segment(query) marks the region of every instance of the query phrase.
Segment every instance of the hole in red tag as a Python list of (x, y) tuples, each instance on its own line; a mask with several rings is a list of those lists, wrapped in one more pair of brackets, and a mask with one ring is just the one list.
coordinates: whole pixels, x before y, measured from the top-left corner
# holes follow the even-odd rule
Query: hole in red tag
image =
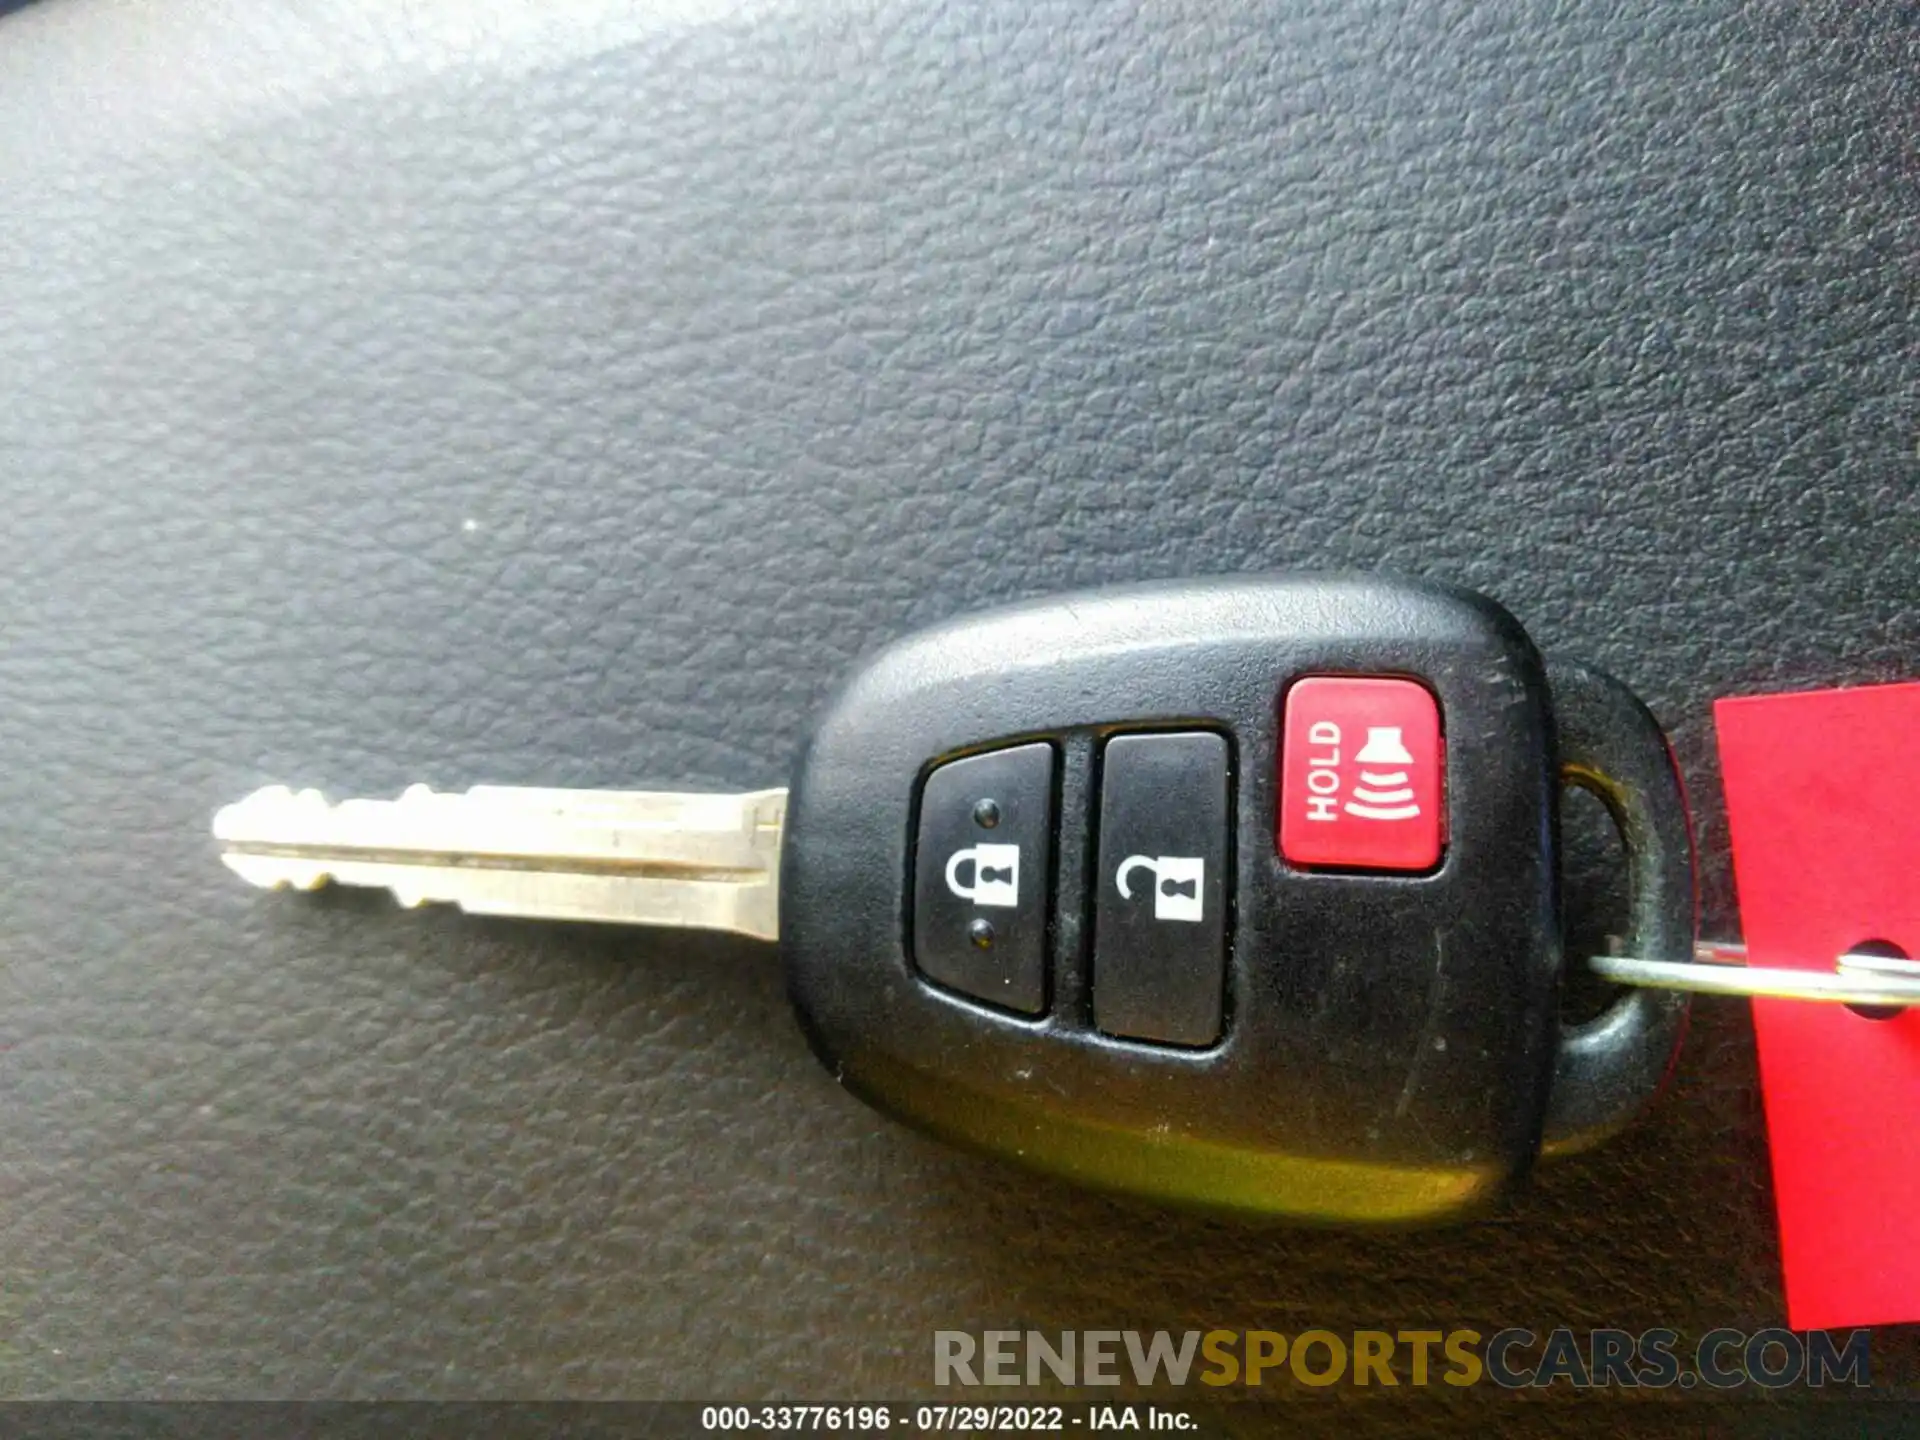
[[(1871, 939), (1848, 946), (1848, 953), (1886, 959), (1907, 960), (1911, 958), (1903, 948), (1891, 942), (1878, 939)], [(1893, 1019), (1903, 1015), (1907, 1007), (1849, 1004), (1845, 1007), (1855, 1014), (1870, 1020), (1881, 1021)]]

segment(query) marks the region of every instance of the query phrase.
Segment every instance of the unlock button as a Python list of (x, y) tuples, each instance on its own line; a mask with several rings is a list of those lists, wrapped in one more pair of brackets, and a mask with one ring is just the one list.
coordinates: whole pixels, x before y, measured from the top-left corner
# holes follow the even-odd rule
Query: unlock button
[(1224, 737), (1211, 732), (1123, 735), (1107, 742), (1103, 760), (1092, 988), (1096, 1026), (1107, 1034), (1183, 1046), (1209, 1046), (1221, 1036), (1223, 1007), (1229, 819), (1228, 749)]
[(951, 990), (1023, 1014), (1042, 1014), (1046, 1005), (1045, 943), (1052, 842), (1053, 748), (1047, 743), (1030, 743), (951, 761), (930, 772), (922, 791), (915, 863), (913, 945), (915, 964), (927, 978)]

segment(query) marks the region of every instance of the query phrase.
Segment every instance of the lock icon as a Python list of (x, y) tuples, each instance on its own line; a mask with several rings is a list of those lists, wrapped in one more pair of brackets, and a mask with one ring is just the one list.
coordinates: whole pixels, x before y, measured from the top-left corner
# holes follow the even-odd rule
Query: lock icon
[[(1019, 846), (1015, 844), (983, 843), (956, 852), (948, 858), (945, 869), (946, 884), (952, 893), (979, 906), (1017, 908), (1019, 897)], [(973, 872), (972, 880), (963, 884), (959, 875), (960, 867), (971, 864)]]
[(1129, 883), (1130, 872), (1145, 868), (1154, 875), (1154, 916), (1157, 921), (1201, 922), (1204, 917), (1204, 897), (1205, 863), (1203, 857), (1153, 856), (1133, 855), (1123, 861), (1116, 873), (1116, 884), (1123, 899), (1132, 899), (1135, 895)]

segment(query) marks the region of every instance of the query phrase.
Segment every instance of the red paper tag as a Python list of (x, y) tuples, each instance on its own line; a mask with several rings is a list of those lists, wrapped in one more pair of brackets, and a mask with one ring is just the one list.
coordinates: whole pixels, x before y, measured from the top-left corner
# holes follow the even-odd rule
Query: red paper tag
[[(1920, 683), (1724, 700), (1714, 707), (1748, 963), (1831, 970), (1836, 957), (1864, 941), (1885, 941), (1920, 959)], [(1920, 1009), (1878, 1021), (1833, 1004), (1761, 999), (1752, 1002), (1781, 1239), (1788, 1321), (1796, 1330), (1920, 1321), (1920, 1245), (1915, 1244), (1915, 1198), (1920, 1189)]]

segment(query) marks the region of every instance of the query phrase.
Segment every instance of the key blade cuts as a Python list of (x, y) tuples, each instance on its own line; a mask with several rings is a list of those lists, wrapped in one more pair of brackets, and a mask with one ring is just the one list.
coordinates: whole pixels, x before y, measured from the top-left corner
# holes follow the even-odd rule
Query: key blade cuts
[(227, 866), (257, 887), (313, 889), (327, 882), (390, 890), (401, 904), (450, 903), (472, 914), (716, 929), (772, 940), (778, 934), (778, 863), (787, 800), (784, 788), (727, 795), (489, 787), (448, 794), (415, 785), (396, 800), (348, 800), (333, 806), (318, 791), (272, 786), (216, 813), (213, 828)]

